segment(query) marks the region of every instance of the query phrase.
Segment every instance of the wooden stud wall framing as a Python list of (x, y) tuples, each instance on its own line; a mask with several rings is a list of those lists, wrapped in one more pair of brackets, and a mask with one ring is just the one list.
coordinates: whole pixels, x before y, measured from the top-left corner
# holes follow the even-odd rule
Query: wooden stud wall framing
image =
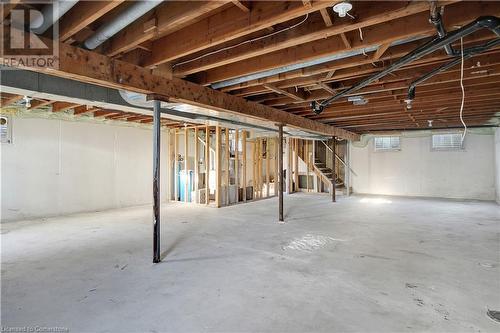
[(195, 191), (194, 201), (195, 203), (199, 203), (198, 192), (199, 194), (199, 156), (198, 131), (198, 127), (195, 127), (194, 134), (194, 145), (195, 149), (194, 160), (194, 193)]
[(266, 197), (270, 197), (270, 152), (270, 140), (268, 137), (265, 142), (266, 142), (266, 171), (265, 169), (266, 175)]
[(189, 166), (188, 159), (188, 148), (189, 142), (188, 144), (189, 135), (187, 126), (184, 130), (184, 171), (186, 182), (185, 180), (184, 187), (185, 191), (184, 192), (184, 202), (188, 202), (189, 194), (190, 189), (188, 188), (189, 182), (187, 181), (188, 177), (188, 170)]
[(210, 176), (209, 178), (210, 172), (210, 127), (207, 125), (205, 128), (205, 181), (205, 204), (209, 206), (210, 200), (210, 191), (209, 182)]
[(299, 191), (299, 139), (293, 139), (294, 143), (294, 157), (293, 155), (294, 163), (293, 161), (294, 168), (293, 177), (295, 185), (294, 191), (297, 192)]
[(247, 143), (246, 139), (247, 137), (247, 133), (244, 129), (242, 132), (242, 172), (243, 196), (243, 201), (246, 202), (247, 200), (247, 195), (246, 191), (247, 185), (247, 167), (246, 169), (247, 164), (246, 147)]
[(225, 205), (229, 205), (229, 201), (230, 195), (229, 197), (230, 179), (230, 141), (229, 143), (230, 138), (229, 134), (229, 130), (227, 127), (225, 130), (225, 167), (226, 171), (225, 184)]
[(174, 201), (178, 201), (179, 186), (178, 182), (178, 178), (177, 176), (180, 170), (179, 171), (178, 150), (178, 130), (176, 129), (174, 133)]
[(234, 159), (235, 163), (234, 164), (235, 184), (236, 191), (235, 196), (235, 200), (237, 204), (239, 201), (239, 191), (240, 187), (239, 170), (239, 131), (237, 128), (234, 132), (234, 137), (235, 143), (234, 147), (235, 151), (235, 155)]

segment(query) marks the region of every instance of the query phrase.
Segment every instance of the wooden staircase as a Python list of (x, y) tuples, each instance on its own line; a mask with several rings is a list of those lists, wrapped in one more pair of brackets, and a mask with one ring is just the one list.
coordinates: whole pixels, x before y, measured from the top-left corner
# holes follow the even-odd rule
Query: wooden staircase
[[(321, 180), (325, 184), (328, 189), (331, 189), (334, 178), (336, 191), (341, 190), (342, 194), (344, 189), (343, 170), (342, 172), (343, 166), (336, 157), (335, 162), (335, 167), (336, 171), (334, 176), (332, 169), (328, 167), (326, 162), (327, 156), (327, 147), (324, 142), (319, 141), (315, 141), (315, 148), (314, 165), (313, 169), (315, 173)], [(338, 148), (336, 150), (337, 157), (340, 152)], [(330, 160), (331, 158), (331, 150), (329, 150), (330, 154)]]
[(337, 145), (336, 151), (337, 157), (335, 160), (336, 166), (335, 164), (336, 171), (334, 176), (331, 168), (332, 160), (332, 153), (330, 148), (326, 146), (324, 142), (318, 141), (299, 140), (298, 146), (292, 146), (291, 153), (296, 154), (298, 159), (305, 163), (308, 167), (310, 174), (317, 177), (317, 191), (322, 192), (331, 192), (333, 181), (335, 178), (336, 189), (336, 193), (343, 194), (345, 189), (343, 180), (344, 170), (343, 162), (339, 156), (345, 150)]

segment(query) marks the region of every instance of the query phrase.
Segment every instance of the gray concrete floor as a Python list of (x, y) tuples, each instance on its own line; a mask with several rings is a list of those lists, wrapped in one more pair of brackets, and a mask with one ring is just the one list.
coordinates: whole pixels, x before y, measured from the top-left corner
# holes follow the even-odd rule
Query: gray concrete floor
[(493, 203), (383, 197), (350, 196), (333, 205), (324, 195), (297, 194), (285, 197), (286, 224), (276, 224), (277, 200), (273, 199), (219, 209), (170, 204), (163, 210), (163, 218), (167, 220), (167, 238), (168, 254), (163, 264), (151, 264), (151, 212), (148, 206), (4, 224), (2, 228), (2, 326), (27, 326), (66, 327), (75, 332), (325, 332), (339, 331), (360, 332), (500, 332), (500, 325), (486, 316), (487, 308), (500, 310), (500, 207)]

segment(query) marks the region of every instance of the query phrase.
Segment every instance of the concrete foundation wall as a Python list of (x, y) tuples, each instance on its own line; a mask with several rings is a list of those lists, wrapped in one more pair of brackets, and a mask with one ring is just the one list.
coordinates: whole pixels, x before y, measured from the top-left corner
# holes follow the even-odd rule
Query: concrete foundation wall
[(496, 128), (495, 133), (495, 166), (496, 186), (495, 184), (496, 192), (496, 200), (499, 205), (500, 203), (500, 128)]
[[(1, 204), (2, 221), (41, 217), (122, 207), (152, 203), (152, 131), (147, 129), (101, 124), (32, 118), (19, 118), (13, 117), (13, 144), (1, 144)], [(167, 132), (163, 132), (162, 141), (162, 166), (163, 200), (166, 196), (168, 141)]]
[(373, 138), (369, 140), (368, 145), (363, 148), (352, 147), (351, 165), (356, 175), (351, 175), (353, 190), (358, 193), (453, 198), (491, 200), (495, 200), (495, 173), (494, 150), (494, 136), (485, 134), (468, 134), (465, 140), (465, 151), (431, 151), (431, 136), (413, 133), (412, 137), (401, 137), (401, 151), (381, 152), (374, 152)]

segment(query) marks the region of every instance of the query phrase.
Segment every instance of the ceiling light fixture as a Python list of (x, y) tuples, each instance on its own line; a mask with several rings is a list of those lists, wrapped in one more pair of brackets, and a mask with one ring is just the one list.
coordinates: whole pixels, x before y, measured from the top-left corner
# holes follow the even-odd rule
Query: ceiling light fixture
[(25, 107), (28, 108), (32, 107), (31, 106), (31, 102), (32, 98), (28, 96), (24, 96), (23, 99), (25, 103)]
[(339, 16), (340, 17), (345, 17), (347, 14), (352, 8), (352, 4), (346, 1), (343, 1), (333, 6), (333, 11), (337, 13)]

